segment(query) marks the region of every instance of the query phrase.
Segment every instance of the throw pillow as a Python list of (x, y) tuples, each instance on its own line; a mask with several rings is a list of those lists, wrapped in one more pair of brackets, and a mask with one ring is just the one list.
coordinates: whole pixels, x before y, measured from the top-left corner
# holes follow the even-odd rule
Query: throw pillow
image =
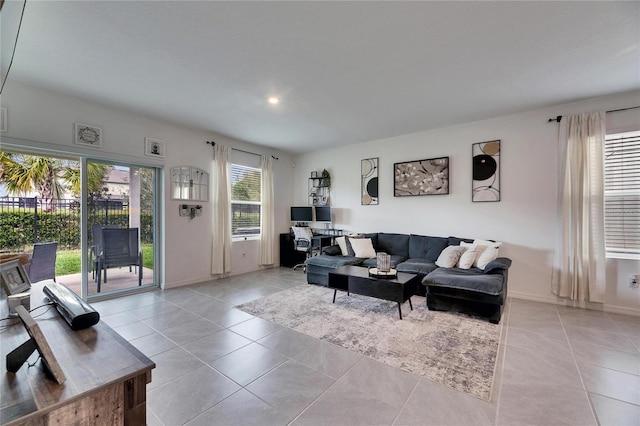
[(346, 237), (342, 236), (341, 237), (337, 237), (335, 240), (339, 247), (340, 247), (341, 253), (344, 256), (348, 256), (348, 252), (346, 242)]
[(441, 253), (436, 261), (436, 265), (440, 267), (450, 268), (455, 267), (457, 263), (465, 248), (460, 246), (447, 246)]
[[(497, 258), (498, 249), (502, 244), (502, 242), (497, 242), (493, 241), (476, 239), (472, 244), (478, 246), (475, 260), (474, 261), (473, 266), (482, 269), (484, 268), (479, 266), (479, 260), (487, 247), (494, 247), (496, 256)], [(486, 257), (492, 257), (489, 253)], [(486, 262), (484, 265), (486, 266)]]
[(461, 255), (456, 267), (463, 269), (470, 269), (475, 261), (477, 252), (477, 246), (462, 242), (461, 247), (465, 248), (465, 252)]
[(351, 239), (350, 243), (354, 251), (355, 257), (362, 258), (376, 258), (376, 253), (373, 247), (371, 239)]
[(364, 238), (363, 235), (359, 234), (351, 234), (346, 237), (346, 246), (348, 254), (346, 255), (351, 256), (355, 256), (355, 252), (353, 249), (351, 242), (355, 239), (360, 239)]
[(476, 262), (478, 268), (483, 269), (491, 262), (498, 257), (498, 247), (492, 246), (486, 246), (484, 250), (477, 259)]

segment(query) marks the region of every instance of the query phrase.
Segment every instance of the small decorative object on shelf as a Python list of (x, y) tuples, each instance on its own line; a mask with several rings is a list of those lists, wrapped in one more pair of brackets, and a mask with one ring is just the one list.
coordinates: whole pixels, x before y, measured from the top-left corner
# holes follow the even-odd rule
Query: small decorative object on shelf
[(392, 257), (388, 254), (383, 252), (379, 252), (378, 254), (377, 252), (377, 270), (380, 272), (388, 272), (390, 269), (390, 257)]
[(311, 178), (315, 178), (319, 177), (317, 175), (317, 171), (311, 171)]
[(369, 271), (369, 275), (370, 277), (379, 278), (396, 278), (397, 276), (397, 270), (395, 269), (390, 269), (389, 271), (383, 272), (378, 270), (378, 268), (371, 268), (367, 271)]

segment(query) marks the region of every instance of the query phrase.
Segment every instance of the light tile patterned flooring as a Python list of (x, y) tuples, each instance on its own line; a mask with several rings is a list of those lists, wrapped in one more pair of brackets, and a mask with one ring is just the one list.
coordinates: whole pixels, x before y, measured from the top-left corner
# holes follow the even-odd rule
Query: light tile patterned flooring
[[(235, 305), (305, 283), (304, 273), (285, 268), (276, 268), (167, 291), (156, 291), (93, 304), (104, 320), (157, 364), (148, 390), (147, 409), (149, 425), (509, 425), (528, 424), (551, 425), (640, 425), (640, 318), (510, 299), (503, 318), (503, 333), (492, 400), (486, 402), (327, 343), (279, 326), (235, 309)], [(424, 303), (423, 297), (413, 302)]]

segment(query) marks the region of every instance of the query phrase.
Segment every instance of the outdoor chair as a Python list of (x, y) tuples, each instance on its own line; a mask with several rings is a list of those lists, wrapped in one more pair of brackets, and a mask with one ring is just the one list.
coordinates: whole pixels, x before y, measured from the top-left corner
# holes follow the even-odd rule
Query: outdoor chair
[(92, 244), (90, 248), (89, 257), (90, 266), (92, 271), (92, 279), (96, 280), (97, 278), (96, 274), (98, 258), (102, 252), (102, 229), (118, 229), (121, 227), (118, 225), (109, 225), (93, 224), (91, 236), (92, 236)]
[(47, 243), (38, 243), (34, 244), (33, 251), (29, 264), (24, 265), (24, 269), (32, 283), (44, 280), (50, 279), (55, 281), (55, 267), (58, 242), (49, 242)]
[(118, 229), (106, 228), (102, 230), (102, 250), (97, 259), (97, 291), (100, 292), (101, 288), (101, 279), (104, 275), (104, 282), (107, 283), (107, 269), (115, 267), (119, 267), (128, 266), (130, 271), (132, 266), (137, 267), (138, 275), (138, 285), (141, 285), (143, 276), (142, 253), (139, 247), (139, 242), (138, 238), (139, 232), (138, 228), (132, 228)]

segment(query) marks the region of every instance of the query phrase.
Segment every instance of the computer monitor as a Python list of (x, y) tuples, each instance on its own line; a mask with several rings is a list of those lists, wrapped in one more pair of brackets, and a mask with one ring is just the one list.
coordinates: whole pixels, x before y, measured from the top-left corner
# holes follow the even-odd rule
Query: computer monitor
[(290, 216), (292, 222), (311, 222), (313, 219), (313, 211), (311, 206), (307, 206), (295, 207), (292, 206)]
[(331, 207), (329, 206), (315, 206), (315, 221), (320, 222), (331, 222), (332, 220), (331, 211)]

